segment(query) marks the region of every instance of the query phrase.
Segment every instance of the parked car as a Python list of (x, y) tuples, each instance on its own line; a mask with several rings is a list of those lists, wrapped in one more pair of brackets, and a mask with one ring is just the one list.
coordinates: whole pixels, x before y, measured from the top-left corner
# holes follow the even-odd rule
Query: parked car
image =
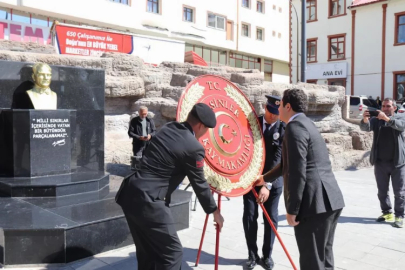
[(373, 111), (378, 110), (378, 105), (374, 99), (369, 98), (366, 96), (350, 96), (350, 118), (359, 119), (363, 118), (363, 114), (365, 110)]

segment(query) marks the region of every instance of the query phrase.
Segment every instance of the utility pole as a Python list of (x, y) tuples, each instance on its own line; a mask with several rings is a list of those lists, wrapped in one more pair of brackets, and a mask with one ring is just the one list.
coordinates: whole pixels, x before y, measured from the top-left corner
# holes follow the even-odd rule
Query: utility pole
[(306, 29), (306, 0), (301, 0), (302, 7), (301, 8), (301, 82), (306, 82), (306, 64), (307, 58)]

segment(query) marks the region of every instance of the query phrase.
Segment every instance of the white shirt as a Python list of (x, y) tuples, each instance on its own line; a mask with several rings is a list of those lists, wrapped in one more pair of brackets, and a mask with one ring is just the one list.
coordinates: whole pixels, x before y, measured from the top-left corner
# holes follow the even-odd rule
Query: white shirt
[[(262, 125), (263, 129), (262, 128), (263, 132), (263, 134), (266, 130), (266, 124), (268, 124), (263, 116), (263, 127)], [(274, 126), (276, 122), (275, 122), (271, 124), (270, 125), (268, 129), (270, 129)]]
[(304, 113), (298, 113), (294, 115), (289, 119), (288, 123), (289, 122), (290, 122), (298, 116)]

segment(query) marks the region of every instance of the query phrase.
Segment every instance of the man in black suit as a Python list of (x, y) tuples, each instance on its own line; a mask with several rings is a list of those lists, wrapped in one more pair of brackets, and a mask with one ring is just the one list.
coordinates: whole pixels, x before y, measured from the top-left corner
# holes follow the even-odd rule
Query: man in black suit
[(125, 178), (116, 196), (116, 201), (122, 208), (127, 220), (135, 244), (138, 263), (138, 269), (147, 270), (180, 270), (182, 262), (182, 246), (178, 237), (169, 205), (171, 199), (171, 195), (185, 177), (187, 176), (200, 203), (207, 214), (213, 213), (214, 219), (220, 230), (223, 225), (223, 218), (218, 210), (209, 186), (204, 176), (203, 168), (204, 164), (205, 150), (198, 140), (208, 129), (216, 127), (216, 120), (214, 112), (206, 104), (198, 103), (192, 109), (188, 116), (187, 121), (182, 123), (170, 122), (163, 126), (159, 132), (154, 136), (144, 154), (141, 164), (141, 169), (130, 176)]
[[(258, 202), (252, 191), (243, 196), (244, 205), (243, 222), (244, 230), (249, 254), (249, 258), (246, 264), (248, 269), (253, 269), (260, 260), (258, 253), (257, 240), (258, 220), (258, 203), (263, 203), (264, 206), (276, 228), (278, 223), (278, 206), (280, 197), (282, 193), (283, 181), (281, 176), (272, 183), (265, 183), (265, 185), (255, 187), (256, 191), (259, 195)], [(265, 115), (258, 118), (261, 125), (265, 142), (265, 149), (266, 157), (263, 172), (264, 174), (280, 163), (281, 159), (281, 151), (285, 128), (285, 124), (279, 120), (279, 115), (278, 108), (280, 104), (281, 97), (266, 95), (267, 101), (265, 108)], [(262, 250), (263, 254), (262, 261), (264, 268), (270, 270), (274, 267), (274, 263), (271, 257), (275, 238), (275, 234), (265, 216), (263, 214), (264, 224), (264, 236)]]
[(343, 196), (331, 168), (331, 164), (325, 142), (314, 124), (304, 113), (307, 109), (308, 103), (306, 94), (303, 90), (295, 89), (288, 89), (284, 93), (279, 109), (281, 120), (287, 123), (283, 142), (281, 163), (264, 175), (259, 178), (259, 183), (272, 182), (282, 175), (284, 179), (284, 194), (286, 210), (286, 218), (289, 225), (294, 226), (296, 239), (300, 254), (300, 270), (329, 270), (334, 269), (333, 244), (335, 229), (344, 204)]

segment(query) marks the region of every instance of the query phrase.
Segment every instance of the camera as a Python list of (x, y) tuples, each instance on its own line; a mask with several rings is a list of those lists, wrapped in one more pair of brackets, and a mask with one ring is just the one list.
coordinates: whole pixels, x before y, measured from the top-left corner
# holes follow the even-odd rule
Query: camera
[(379, 113), (378, 111), (369, 111), (370, 117), (377, 117)]

